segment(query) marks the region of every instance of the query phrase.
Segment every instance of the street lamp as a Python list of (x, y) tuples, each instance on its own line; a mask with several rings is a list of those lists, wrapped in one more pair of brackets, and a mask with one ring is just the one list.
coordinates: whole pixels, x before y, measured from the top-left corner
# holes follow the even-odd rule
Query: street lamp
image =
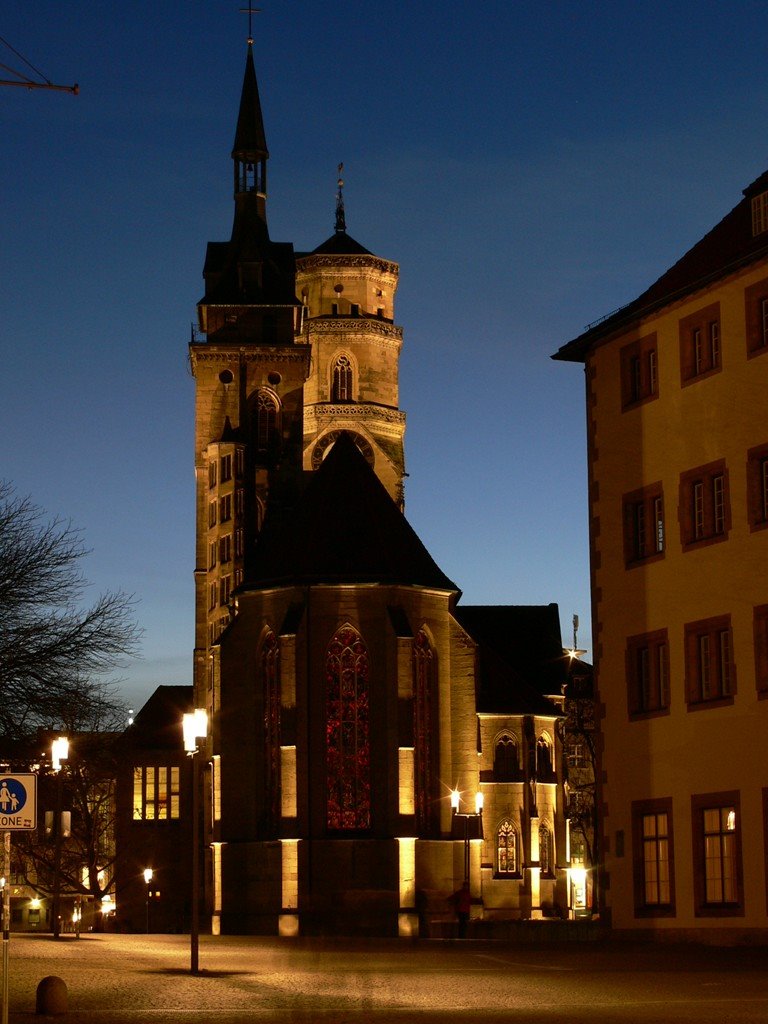
[(54, 883), (52, 912), (53, 916), (52, 927), (54, 939), (58, 939), (60, 935), (60, 907), (62, 835), (62, 814), (63, 792), (62, 762), (68, 759), (69, 742), (67, 737), (61, 736), (52, 741), (51, 748), (51, 758), (52, 768), (56, 776), (56, 807), (53, 823), (54, 847)]
[(475, 838), (482, 838), (482, 816), (484, 801), (484, 795), (480, 792), (475, 794), (475, 812), (460, 812), (460, 792), (455, 788), (451, 793), (451, 806), (454, 819), (463, 819), (464, 859), (464, 882), (468, 884), (470, 880), (470, 846), (469, 822), (472, 818), (478, 824), (474, 830), (477, 834)]
[(191, 824), (192, 858), (192, 887), (190, 937), (190, 972), (194, 974), (198, 973), (199, 928), (199, 776), (198, 739), (206, 739), (208, 730), (208, 718), (206, 710), (197, 708), (193, 712), (184, 714), (182, 724), (185, 750), (192, 762), (192, 820)]
[(146, 933), (149, 934), (150, 904), (150, 891), (149, 887), (153, 877), (153, 868), (144, 868), (143, 875), (146, 887)]

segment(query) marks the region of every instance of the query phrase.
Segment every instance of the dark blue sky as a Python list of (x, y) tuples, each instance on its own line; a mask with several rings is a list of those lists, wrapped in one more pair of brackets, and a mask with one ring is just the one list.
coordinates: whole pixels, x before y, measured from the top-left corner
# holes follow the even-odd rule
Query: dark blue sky
[[(734, 206), (746, 185), (768, 167), (764, 128), (768, 81), (763, 3), (488, 2), (275, 2), (255, 17), (255, 58), (270, 153), (268, 214), (272, 237), (311, 250), (333, 230), (336, 164), (344, 160), (348, 231), (369, 249), (401, 265), (396, 317), (406, 333), (401, 366), (401, 404), (408, 416), (406, 514), (443, 570), (463, 588), (465, 603), (559, 603), (567, 639), (573, 611), (581, 616), (580, 642), (590, 648), (583, 370), (548, 357), (592, 321), (632, 299)], [(185, 362), (207, 241), (228, 238), (232, 215), (230, 154), (245, 57), (246, 18), (237, 2), (7, 2), (0, 16), (0, 34), (57, 83), (80, 82), (80, 95), (0, 88), (2, 126), (0, 279), (3, 367), (0, 409), (4, 454), (0, 474), (49, 510), (81, 525), (92, 553), (86, 568), (95, 590), (120, 588), (135, 594), (145, 635), (143, 658), (123, 671), (126, 700), (137, 706), (158, 683), (190, 682), (193, 638), (193, 384)], [(19, 60), (3, 48), (0, 60), (19, 68)]]

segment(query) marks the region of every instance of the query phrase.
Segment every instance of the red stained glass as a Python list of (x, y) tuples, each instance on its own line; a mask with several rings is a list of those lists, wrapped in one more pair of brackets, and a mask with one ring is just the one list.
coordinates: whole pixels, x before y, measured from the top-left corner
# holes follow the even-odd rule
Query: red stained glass
[(326, 661), (326, 714), (327, 824), (330, 830), (354, 830), (370, 828), (370, 726), (368, 653), (360, 635), (351, 625), (344, 625), (335, 635), (329, 644)]
[(433, 825), (434, 807), (433, 793), (434, 783), (432, 734), (434, 712), (433, 705), (434, 683), (434, 654), (423, 629), (414, 637), (413, 654), (414, 696), (414, 766), (415, 812), (417, 833), (421, 835), (428, 834)]

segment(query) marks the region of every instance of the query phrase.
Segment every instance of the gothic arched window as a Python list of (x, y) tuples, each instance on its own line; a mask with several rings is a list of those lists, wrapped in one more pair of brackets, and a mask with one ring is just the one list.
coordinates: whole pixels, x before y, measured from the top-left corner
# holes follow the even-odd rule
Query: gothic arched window
[(504, 734), (497, 741), (494, 754), (494, 780), (500, 782), (516, 781), (519, 776), (518, 746), (515, 739), (510, 734)]
[(505, 819), (500, 825), (497, 831), (497, 874), (503, 876), (511, 876), (519, 873), (518, 854), (518, 840), (517, 833), (510, 821)]
[(279, 678), (279, 647), (277, 637), (270, 629), (265, 635), (262, 642), (260, 660), (264, 706), (265, 774), (265, 817), (270, 826), (276, 827), (280, 819), (280, 710), (281, 706)]
[(370, 798), (371, 778), (370, 751), (369, 668), (367, 650), (359, 632), (347, 623), (337, 631), (328, 646), (326, 658), (326, 714), (327, 827), (334, 830), (353, 830), (370, 828), (371, 812)]
[(340, 355), (336, 360), (333, 369), (332, 398), (332, 402), (348, 402), (353, 400), (352, 388), (353, 378), (351, 361), (347, 355)]
[(414, 786), (416, 827), (417, 835), (428, 834), (435, 825), (435, 812), (437, 805), (434, 798), (435, 760), (437, 749), (435, 742), (436, 735), (435, 682), (435, 656), (425, 632), (421, 629), (414, 638), (413, 651), (414, 700), (413, 724), (414, 728)]
[(541, 875), (551, 875), (553, 872), (552, 867), (553, 863), (552, 856), (552, 843), (551, 834), (548, 827), (542, 823), (539, 828), (539, 859)]
[(536, 749), (536, 761), (537, 777), (541, 780), (547, 780), (553, 773), (552, 749), (549, 741), (547, 737), (543, 735), (537, 740)]
[(277, 440), (278, 410), (277, 400), (269, 391), (262, 389), (257, 392), (255, 403), (255, 414), (253, 428), (253, 440), (258, 451), (265, 451), (271, 449)]

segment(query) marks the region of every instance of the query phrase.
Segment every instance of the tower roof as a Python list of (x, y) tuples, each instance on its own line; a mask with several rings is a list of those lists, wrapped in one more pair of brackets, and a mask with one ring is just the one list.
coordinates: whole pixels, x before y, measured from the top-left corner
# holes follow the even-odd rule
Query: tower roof
[(265, 158), (269, 156), (267, 147), (251, 44), (249, 40), (237, 125), (232, 153), (232, 158), (253, 156), (259, 158)]
[(343, 230), (337, 230), (333, 235), (312, 251), (311, 255), (373, 255), (368, 250), (350, 236)]
[(312, 476), (302, 497), (292, 512), (267, 517), (256, 551), (253, 569), (249, 574), (247, 586), (329, 583), (372, 583), (414, 585), (455, 592), (459, 589), (440, 569), (394, 502), (348, 433), (344, 432), (337, 439), (321, 466)]

